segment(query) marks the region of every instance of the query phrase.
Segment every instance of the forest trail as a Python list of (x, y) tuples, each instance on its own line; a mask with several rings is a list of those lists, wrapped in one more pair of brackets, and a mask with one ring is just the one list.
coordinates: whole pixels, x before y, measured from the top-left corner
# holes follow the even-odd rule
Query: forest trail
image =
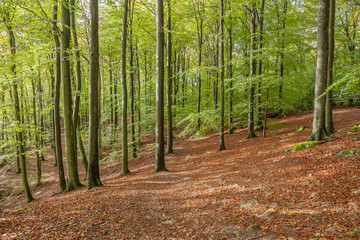
[[(46, 157), (44, 184), (37, 188), (32, 186), (34, 197), (38, 200), (26, 205), (23, 196), (13, 196), (0, 203), (0, 239), (22, 238), (27, 239), (46, 239), (50, 238), (73, 239), (213, 239), (270, 239), (289, 238), (302, 239), (357, 238), (360, 227), (360, 196), (352, 192), (360, 187), (359, 154), (341, 158), (336, 156), (341, 150), (360, 148), (360, 132), (348, 134), (349, 129), (360, 121), (360, 109), (342, 109), (334, 110), (335, 128), (339, 130), (333, 136), (333, 140), (322, 143), (315, 147), (297, 152), (290, 151), (295, 144), (305, 141), (312, 131), (310, 127), (301, 132), (296, 132), (297, 126), (311, 126), (312, 112), (304, 112), (280, 119), (274, 119), (269, 122), (268, 137), (263, 138), (261, 132), (257, 132), (258, 138), (246, 139), (247, 129), (237, 129), (234, 135), (225, 135), (226, 151), (218, 151), (219, 139), (218, 133), (211, 133), (201, 138), (189, 140), (174, 139), (174, 154), (166, 155), (166, 165), (170, 172), (153, 173), (154, 165), (154, 151), (153, 136), (148, 136), (139, 153), (140, 157), (129, 162), (130, 174), (120, 179), (121, 167), (119, 162), (101, 166), (101, 179), (104, 185), (86, 192), (85, 188), (69, 193), (58, 193), (57, 172), (53, 165), (52, 155)], [(15, 176), (15, 166), (12, 166), (8, 176)], [(6, 184), (2, 175), (0, 184)]]

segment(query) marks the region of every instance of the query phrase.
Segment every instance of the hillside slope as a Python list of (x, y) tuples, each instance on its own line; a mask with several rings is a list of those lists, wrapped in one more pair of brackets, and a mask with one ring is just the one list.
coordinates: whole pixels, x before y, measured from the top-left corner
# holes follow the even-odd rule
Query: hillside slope
[[(84, 238), (103, 239), (162, 239), (166, 238), (183, 239), (221, 239), (232, 238), (245, 239), (314, 238), (318, 237), (329, 238), (337, 237), (358, 238), (357, 232), (360, 228), (360, 196), (352, 192), (360, 187), (360, 154), (340, 158), (336, 156), (341, 150), (360, 148), (360, 132), (349, 134), (349, 129), (360, 121), (360, 109), (337, 109), (334, 114), (335, 126), (338, 131), (333, 136), (333, 140), (322, 143), (315, 147), (297, 152), (290, 151), (295, 144), (305, 141), (311, 132), (311, 127), (296, 133), (298, 126), (311, 126), (312, 112), (307, 112), (272, 121), (267, 137), (259, 137), (252, 139), (246, 139), (247, 129), (237, 130), (234, 135), (225, 137), (227, 151), (217, 151), (219, 142), (218, 134), (214, 133), (198, 139), (188, 140), (174, 139), (174, 154), (166, 156), (168, 172), (153, 174), (154, 154), (151, 135), (141, 149), (139, 158), (130, 161), (130, 175), (120, 178), (121, 169), (119, 163), (102, 166), (101, 175), (104, 186), (88, 191), (84, 188), (70, 193), (58, 193), (56, 169), (51, 167), (52, 159), (48, 156), (48, 168), (52, 170), (46, 177), (44, 186), (31, 188), (37, 200), (29, 204), (24, 204), (22, 196), (8, 198), (0, 204), (0, 239), (22, 238), (29, 239), (51, 238), (74, 239)], [(12, 170), (7, 174), (15, 176)]]

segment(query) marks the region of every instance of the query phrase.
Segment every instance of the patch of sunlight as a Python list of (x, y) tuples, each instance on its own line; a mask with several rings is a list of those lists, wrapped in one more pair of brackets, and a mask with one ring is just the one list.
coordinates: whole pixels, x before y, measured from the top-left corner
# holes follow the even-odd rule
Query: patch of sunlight
[(15, 239), (21, 236), (23, 234), (19, 232), (14, 232), (12, 233), (6, 233), (2, 235), (1, 234), (1, 239)]

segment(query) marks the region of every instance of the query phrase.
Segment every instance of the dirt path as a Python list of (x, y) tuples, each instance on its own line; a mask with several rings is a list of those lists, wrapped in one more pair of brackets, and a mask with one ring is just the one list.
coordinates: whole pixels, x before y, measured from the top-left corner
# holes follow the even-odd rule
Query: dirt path
[[(209, 134), (202, 138), (186, 141), (175, 138), (174, 147), (175, 153), (166, 156), (168, 172), (153, 174), (153, 163), (154, 155), (151, 135), (142, 147), (140, 158), (130, 161), (130, 175), (120, 178), (120, 163), (102, 166), (101, 175), (104, 186), (88, 191), (84, 189), (66, 194), (57, 194), (57, 176), (54, 170), (46, 177), (46, 184), (38, 188), (32, 188), (37, 201), (25, 205), (21, 196), (11, 204), (9, 199), (0, 203), (0, 239), (17, 238), (31, 239), (48, 238), (77, 239), (82, 238), (105, 239), (223, 239), (231, 238), (246, 239), (269, 239), (290, 238), (301, 239), (358, 238), (357, 232), (360, 228), (360, 197), (352, 192), (360, 187), (359, 154), (340, 159), (336, 155), (340, 150), (360, 148), (360, 133), (348, 135), (349, 127), (360, 122), (360, 110), (338, 109), (334, 113), (337, 132), (332, 140), (312, 148), (297, 152), (288, 151), (297, 143), (305, 141), (310, 134), (311, 128), (301, 132), (294, 131), (300, 126), (311, 126), (312, 113), (308, 112), (273, 121), (267, 138), (244, 139), (247, 134), (246, 129), (237, 130), (235, 134), (225, 138), (227, 151), (217, 151), (219, 142), (218, 134)], [(52, 159), (48, 158), (47, 164), (51, 167)]]

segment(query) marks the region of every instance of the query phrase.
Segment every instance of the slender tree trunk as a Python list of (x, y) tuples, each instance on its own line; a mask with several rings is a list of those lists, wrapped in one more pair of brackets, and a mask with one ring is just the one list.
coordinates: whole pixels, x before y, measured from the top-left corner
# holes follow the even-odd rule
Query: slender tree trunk
[(39, 127), (37, 121), (36, 102), (36, 95), (35, 84), (33, 80), (31, 81), (33, 96), (32, 106), (33, 110), (33, 122), (35, 129), (35, 142), (36, 150), (35, 148), (37, 170), (37, 186), (40, 186), (41, 184), (41, 159), (39, 154), (40, 146), (39, 131)]
[(225, 95), (224, 78), (225, 70), (224, 49), (224, 40), (225, 42), (224, 35), (224, 0), (220, 0), (220, 62), (221, 66), (220, 79), (221, 88), (220, 95), (220, 139), (219, 150), (225, 150), (224, 131), (224, 120), (225, 116), (224, 115)]
[(198, 63), (199, 70), (198, 77), (198, 89), (197, 104), (198, 124), (197, 128), (200, 129), (201, 121), (200, 122), (201, 103), (201, 74), (202, 58), (202, 54), (203, 34), (203, 19), (201, 11), (202, 11), (202, 4), (203, 4), (201, 0), (198, 0), (198, 11), (200, 12), (199, 14), (198, 31), (198, 46), (199, 50)]
[(63, 163), (62, 148), (61, 135), (60, 112), (60, 105), (61, 69), (60, 43), (59, 36), (59, 31), (57, 26), (58, 4), (57, 0), (54, 0), (53, 13), (53, 21), (52, 26), (55, 45), (55, 85), (54, 108), (55, 130), (55, 148), (59, 178), (60, 190), (64, 191), (66, 187), (66, 184)]
[[(38, 90), (39, 105), (40, 119), (39, 117), (40, 123), (38, 127), (39, 135), (39, 149), (40, 151), (39, 156), (41, 161), (45, 161), (44, 155), (42, 150), (43, 146), (44, 148), (45, 142), (42, 136), (44, 135), (45, 124), (44, 120), (43, 111), (43, 100), (42, 98), (43, 94), (41, 76), (41, 67), (40, 69), (41, 63), (39, 59), (38, 79), (37, 92)], [(41, 171), (41, 163), (40, 165), (40, 173)]]
[(123, 11), (122, 35), (121, 56), (121, 68), (123, 97), (122, 100), (122, 159), (122, 174), (123, 176), (131, 172), (129, 170), (128, 167), (128, 146), (127, 119), (127, 94), (126, 71), (126, 54), (127, 36), (128, 14), (128, 8), (129, 2), (128, 0), (124, 0)]
[(282, 29), (283, 31), (281, 39), (281, 46), (280, 63), (280, 77), (279, 96), (280, 108), (279, 112), (279, 116), (282, 116), (283, 114), (282, 104), (283, 100), (283, 90), (284, 66), (284, 62), (285, 40), (285, 33), (284, 33), (286, 25), (286, 21), (287, 5), (287, 0), (285, 0), (283, 7), (282, 24)]
[(319, 0), (317, 39), (317, 64), (316, 71), (315, 94), (314, 109), (313, 128), (311, 136), (310, 135), (309, 140), (314, 140), (319, 141), (325, 139), (328, 135), (328, 134), (325, 128), (325, 97), (318, 98), (324, 93), (326, 86), (328, 73), (329, 41), (329, 14), (330, 4), (329, 0)]
[[(55, 162), (54, 164), (56, 168), (57, 167), (57, 163), (56, 144), (56, 135), (55, 116), (55, 109), (53, 109), (51, 113), (52, 127), (52, 141), (51, 145), (54, 150)], [(49, 69), (51, 80), (51, 100), (53, 104), (55, 101), (55, 76), (54, 71), (52, 63), (49, 67)], [(52, 53), (50, 57), (50, 59), (55, 57), (54, 56)]]
[(90, 85), (89, 92), (89, 111), (90, 115), (89, 128), (89, 159), (87, 185), (88, 190), (96, 186), (102, 185), (100, 180), (99, 163), (99, 159), (101, 154), (99, 151), (99, 128), (102, 128), (99, 124), (100, 117), (99, 116), (100, 109), (99, 92), (99, 49), (98, 26), (99, 19), (98, 12), (98, 0), (90, 0), (90, 62), (89, 85)]
[(77, 140), (78, 142), (80, 155), (82, 163), (84, 167), (85, 173), (84, 181), (88, 180), (87, 179), (88, 169), (88, 163), (87, 159), (86, 154), (83, 143), (82, 138), (80, 134), (81, 133), (77, 134)]
[[(18, 92), (18, 87), (17, 82), (18, 81), (14, 80), (12, 84), (14, 101), (15, 118), (16, 120), (18, 145), (20, 160), (21, 171), (23, 187), (24, 187), (27, 202), (31, 202), (34, 199), (31, 193), (27, 177), (26, 164), (24, 141), (23, 132), (21, 124), (22, 123), (20, 113), (20, 102)], [(4, 20), (8, 31), (11, 54), (12, 60), (13, 63), (11, 67), (11, 71), (13, 78), (16, 79), (16, 64), (15, 66), (16, 46), (15, 37), (10, 21), (9, 13), (5, 12)]]
[(186, 79), (185, 69), (186, 61), (186, 57), (185, 50), (184, 48), (184, 53), (183, 55), (181, 67), (182, 79), (182, 107), (186, 106), (185, 105), (185, 95)]
[(115, 142), (115, 138), (114, 121), (114, 110), (113, 93), (113, 76), (112, 71), (113, 73), (112, 64), (112, 54), (110, 51), (109, 58), (109, 73), (110, 97), (110, 115), (111, 133), (111, 143), (113, 143)]
[(74, 139), (75, 137), (74, 145), (75, 159), (77, 159), (77, 137), (78, 131), (77, 131), (79, 123), (78, 119), (79, 117), (80, 100), (82, 79), (80, 57), (80, 52), (78, 42), (76, 26), (75, 11), (75, 0), (70, 0), (70, 15), (71, 29), (73, 42), (73, 46), (75, 57), (76, 82), (76, 92), (74, 102), (74, 108), (72, 118), (73, 118), (74, 128)]
[[(216, 50), (214, 51), (215, 53), (214, 59), (215, 65), (215, 71), (214, 82), (213, 87), (214, 109), (217, 110), (218, 104), (218, 90), (219, 70), (218, 72), (219, 66), (219, 38), (220, 37), (216, 36), (216, 42), (215, 46)], [(219, 25), (220, 24), (216, 23), (217, 27), (216, 26), (215, 34), (217, 34), (219, 30)]]
[[(327, 87), (331, 87), (333, 80), (333, 69), (334, 53), (335, 43), (334, 38), (334, 34), (335, 28), (334, 30), (335, 20), (335, 10), (336, 12), (335, 6), (336, 8), (335, 0), (330, 0), (330, 5), (329, 26), (329, 47), (328, 66)], [(332, 107), (333, 103), (332, 98), (332, 90), (331, 90), (327, 92), (326, 99), (325, 121), (326, 131), (330, 134), (335, 132), (335, 129), (333, 121), (333, 111)]]
[[(147, 68), (148, 70), (147, 61), (147, 51), (145, 51), (144, 56), (144, 76), (145, 74), (144, 79), (144, 114), (146, 119), (147, 117), (147, 112), (148, 114), (147, 105), (148, 101), (147, 96), (147, 86), (148, 72)], [(147, 126), (146, 124), (146, 128), (147, 130)]]
[(141, 90), (140, 71), (140, 64), (139, 57), (138, 44), (136, 40), (136, 67), (137, 65), (136, 69), (137, 75), (136, 73), (138, 86), (137, 92), (138, 90), (137, 99), (137, 118), (138, 116), (137, 123), (137, 127), (138, 129), (137, 134), (138, 132), (137, 142), (138, 146), (140, 146), (141, 140)]
[(232, 134), (234, 133), (233, 124), (233, 89), (232, 91), (233, 85), (233, 79), (232, 81), (233, 75), (232, 55), (233, 53), (233, 40), (232, 31), (233, 27), (232, 22), (233, 20), (231, 14), (231, 0), (229, 0), (228, 4), (229, 4), (230, 17), (229, 21), (230, 20), (228, 29), (229, 47), (229, 53), (228, 59), (229, 57), (228, 72), (230, 81), (229, 82), (229, 119), (228, 130), (228, 134)]
[(251, 78), (250, 76), (249, 97), (249, 104), (248, 125), (248, 134), (247, 138), (251, 138), (256, 137), (254, 129), (254, 81), (253, 79), (256, 75), (256, 62), (254, 54), (255, 55), (254, 50), (255, 52), (256, 39), (256, 35), (255, 37), (256, 31), (255, 14), (255, 8), (256, 4), (254, 3), (252, 4), (251, 15), (251, 39), (250, 60), (250, 70)]
[(116, 74), (114, 78), (114, 85), (113, 89), (114, 93), (114, 141), (117, 137), (118, 123), (118, 100), (117, 102), (118, 96), (117, 97), (118, 92), (118, 88), (117, 84), (118, 82), (117, 78), (118, 74)]
[(173, 88), (172, 83), (173, 79), (172, 68), (172, 35), (171, 30), (172, 32), (171, 19), (171, 0), (167, 0), (168, 4), (168, 14), (167, 23), (168, 27), (167, 40), (167, 90), (167, 154), (173, 153), (173, 137), (172, 130), (173, 126), (172, 119), (172, 94)]
[[(134, 63), (134, 54), (132, 37), (133, 37), (132, 25), (133, 17), (133, 9), (131, 5), (131, 1), (130, 0), (129, 6), (129, 10), (128, 10), (130, 15), (129, 20), (129, 65), (130, 71), (129, 75), (130, 85), (130, 110), (131, 132), (131, 138), (132, 154), (133, 158), (137, 157), (136, 137), (135, 128), (135, 104), (134, 75), (135, 70)], [(135, 0), (132, 1), (133, 4)]]
[(163, 171), (167, 171), (165, 166), (164, 143), (164, 81), (164, 25), (163, 0), (156, 0), (156, 26), (157, 30), (156, 32), (157, 36), (156, 53), (156, 138), (156, 144), (155, 167), (155, 172)]
[(74, 148), (76, 140), (74, 134), (74, 125), (72, 117), (72, 94), (71, 85), (70, 62), (69, 58), (70, 52), (70, 40), (71, 36), (70, 27), (70, 19), (69, 0), (63, 0), (61, 5), (62, 21), (61, 48), (62, 57), (61, 64), (62, 71), (63, 93), (63, 100), (64, 120), (65, 132), (66, 154), (68, 170), (68, 181), (66, 191), (70, 191), (78, 188), (82, 186), (79, 179), (78, 172), (78, 168), (75, 148)]
[(256, 124), (259, 129), (262, 129), (262, 121), (263, 109), (261, 105), (262, 105), (262, 91), (261, 93), (262, 87), (262, 62), (261, 55), (262, 57), (263, 39), (263, 30), (264, 14), (265, 0), (262, 0), (260, 9), (259, 18), (258, 22), (259, 22), (258, 46), (258, 55), (259, 53), (258, 62), (258, 67), (257, 69), (259, 78), (258, 82), (257, 91), (257, 124)]

